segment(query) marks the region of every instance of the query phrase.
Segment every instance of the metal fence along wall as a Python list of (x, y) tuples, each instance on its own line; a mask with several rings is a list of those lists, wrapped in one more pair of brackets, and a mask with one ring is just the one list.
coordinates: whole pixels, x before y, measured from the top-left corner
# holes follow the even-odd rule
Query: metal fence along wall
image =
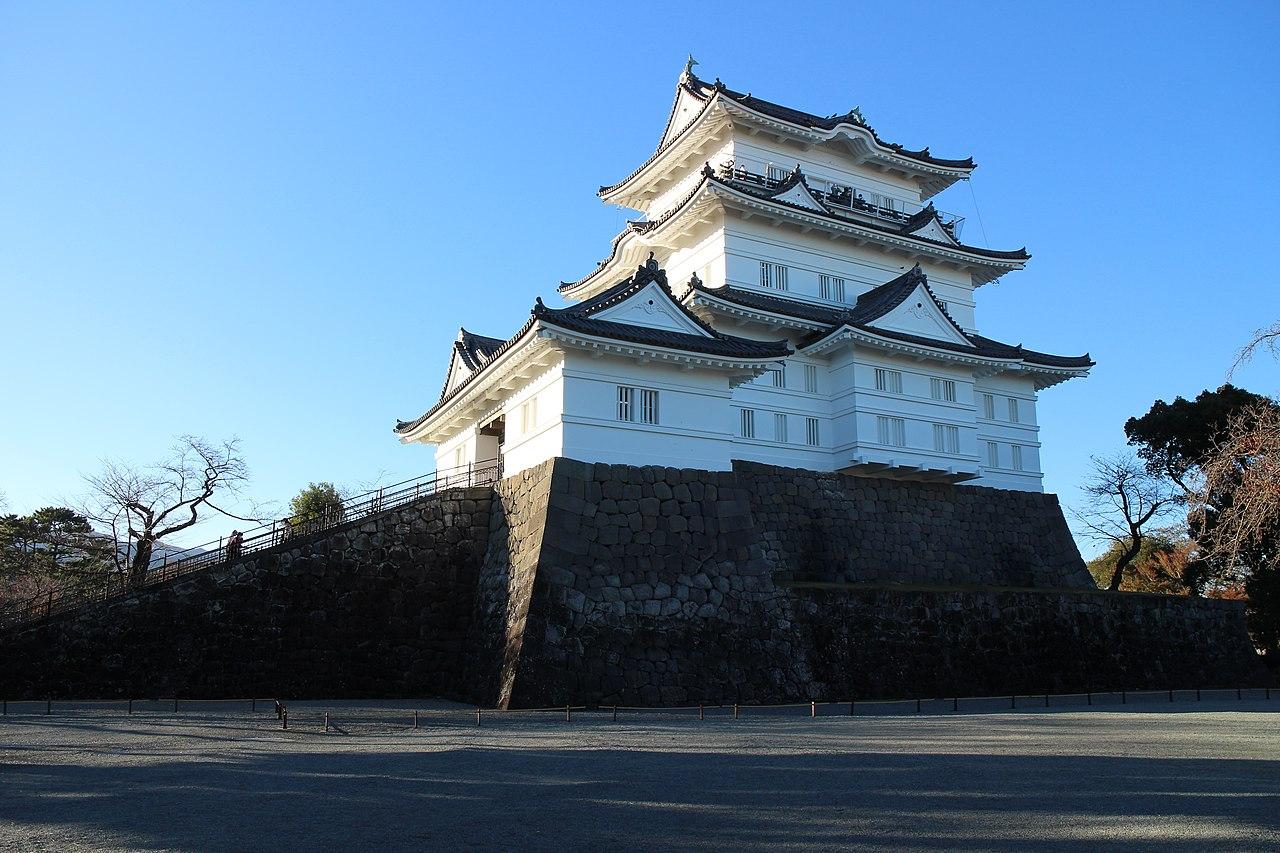
[(116, 598), (138, 589), (165, 583), (182, 576), (206, 570), (244, 557), (381, 513), (447, 490), (496, 483), (501, 477), (501, 461), (494, 461), (439, 471), (345, 499), (338, 509), (295, 523), (286, 518), (248, 530), (237, 544), (231, 544), (223, 537), (172, 555), (166, 553), (158, 563), (154, 562), (141, 583), (129, 584), (125, 577), (116, 574), (56, 589), (30, 598), (8, 603), (0, 607), (0, 629), (28, 624), (90, 604)]

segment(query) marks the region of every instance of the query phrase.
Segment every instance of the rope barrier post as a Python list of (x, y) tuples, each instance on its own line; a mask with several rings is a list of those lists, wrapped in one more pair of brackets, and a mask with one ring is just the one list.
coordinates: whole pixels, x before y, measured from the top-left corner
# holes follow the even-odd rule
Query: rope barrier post
[(51, 715), (51, 698), (47, 698), (45, 715)]
[(1016, 708), (1016, 694), (1011, 695), (1011, 710)]
[(256, 713), (256, 699), (251, 699), (251, 713)]
[(705, 720), (705, 712), (703, 704), (699, 703), (699, 720)]
[(1050, 696), (1047, 692), (1044, 697), (1044, 703), (1046, 708), (1050, 706)]
[(478, 705), (476, 709), (476, 714), (475, 716), (476, 720), (475, 724), (478, 728), (481, 724), (481, 709)]
[(1201, 701), (1201, 689), (1197, 687), (1196, 692), (1196, 701)]
[(954, 697), (953, 702), (953, 712), (958, 712), (959, 708), (958, 703), (958, 697)]
[(921, 701), (918, 697), (915, 701), (915, 710), (916, 714), (921, 714)]
[(132, 716), (133, 710), (133, 701), (131, 698), (128, 702), (128, 715)]
[(1266, 686), (1265, 691), (1265, 698), (1266, 700), (1270, 700), (1271, 696), (1270, 695), (1270, 688)]
[(174, 713), (177, 714), (179, 710), (178, 698), (175, 694), (174, 701)]
[(1241, 688), (1237, 688), (1237, 697), (1238, 701), (1243, 699), (1242, 698), (1242, 692)]
[(1127, 704), (1127, 696), (1126, 691), (1122, 690), (1121, 692), (1122, 704)]
[(565, 722), (571, 722), (571, 708), (568, 704), (565, 707)]
[(733, 719), (739, 719), (739, 706), (736, 702), (733, 706)]
[(811, 701), (811, 709), (810, 707), (811, 715), (810, 713), (811, 718), (816, 718), (816, 701)]
[(413, 712), (413, 727), (416, 731), (419, 727), (419, 714), (416, 708)]
[(330, 717), (329, 712), (325, 712), (324, 717), (324, 731), (326, 734), (329, 730), (329, 719)]
[(282, 712), (282, 730), (288, 730), (288, 716), (287, 709)]
[(1168, 698), (1171, 703), (1174, 701), (1174, 692), (1171, 688), (1168, 692)]
[(855, 712), (855, 700), (850, 700), (849, 707), (849, 716), (854, 716)]
[(1086, 693), (1087, 699), (1087, 705), (1092, 706), (1092, 692), (1090, 691)]
[(617, 721), (617, 713), (618, 709), (615, 704), (612, 709), (612, 720), (615, 724)]

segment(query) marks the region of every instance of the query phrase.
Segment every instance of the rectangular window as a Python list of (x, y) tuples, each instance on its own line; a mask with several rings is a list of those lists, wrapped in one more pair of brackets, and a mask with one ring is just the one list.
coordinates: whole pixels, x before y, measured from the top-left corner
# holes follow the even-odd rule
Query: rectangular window
[(986, 419), (995, 420), (995, 407), (993, 394), (982, 394), (983, 402), (983, 415)]
[(636, 422), (647, 424), (657, 424), (659, 413), (659, 392), (655, 390), (638, 388), (618, 385), (617, 419), (621, 421)]
[(658, 395), (659, 391), (648, 389), (640, 389), (640, 423), (655, 425), (659, 423)]
[(617, 405), (617, 419), (621, 421), (625, 421), (629, 422), (634, 420), (633, 405), (633, 388), (626, 386), (618, 386)]
[(1000, 463), (999, 444), (995, 442), (989, 441), (986, 442), (987, 454), (987, 465), (991, 468), (996, 468), (1000, 467)]
[(957, 426), (940, 424), (933, 424), (934, 440), (934, 449), (939, 452), (954, 454), (959, 454), (959, 435)]
[(1019, 401), (1015, 398), (1008, 398), (1008, 407), (1009, 423), (1020, 423), (1020, 418)]
[(520, 430), (521, 434), (527, 434), (533, 430), (536, 426), (537, 418), (537, 397), (532, 397), (520, 406)]
[(808, 446), (820, 446), (819, 420), (813, 417), (806, 417), (806, 442)]
[(769, 369), (769, 384), (776, 388), (786, 388), (785, 375), (785, 368)]
[(463, 466), (464, 454), (464, 448), (460, 447), (455, 449), (454, 460), (454, 467), (459, 468)]
[(804, 367), (804, 375), (805, 391), (809, 393), (818, 393), (818, 370), (816, 365), (805, 364)]
[(1016, 445), (1011, 445), (1011, 465), (1014, 470), (1020, 471), (1024, 470), (1023, 463), (1023, 450), (1022, 446)]
[(935, 378), (930, 379), (931, 389), (931, 395), (934, 399), (949, 402), (956, 402), (956, 384), (954, 380)]
[(877, 416), (877, 431), (879, 443), (883, 445), (898, 446), (905, 446), (905, 420), (901, 418)]
[(781, 290), (788, 290), (788, 267), (763, 261), (760, 264), (760, 286)]
[(900, 371), (881, 368), (875, 368), (875, 386), (876, 390), (895, 394), (901, 394), (903, 389), (902, 374)]
[(788, 439), (788, 430), (787, 415), (780, 413), (774, 413), (774, 436), (776, 441), (780, 443), (787, 443)]
[(821, 274), (819, 276), (819, 289), (821, 298), (841, 302), (845, 302), (845, 279)]
[(740, 413), (740, 436), (746, 438), (755, 438), (755, 410), (743, 408)]

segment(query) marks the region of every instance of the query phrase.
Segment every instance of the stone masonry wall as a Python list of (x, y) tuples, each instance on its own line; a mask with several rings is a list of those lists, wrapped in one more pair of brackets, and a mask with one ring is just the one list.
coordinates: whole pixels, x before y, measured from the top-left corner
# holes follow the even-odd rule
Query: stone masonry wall
[(792, 570), (797, 579), (870, 583), (902, 583), (1015, 587), (1096, 589), (1080, 556), (1055, 495), (847, 476), (739, 462), (734, 467), (746, 492), (769, 559)]
[(200, 572), (0, 637), (0, 691), (6, 696), (142, 697), (180, 694), (191, 696), (382, 696), (459, 695), (477, 571), (488, 541), (491, 488), (457, 490), (251, 555), (235, 563)]
[[(502, 699), (515, 707), (574, 703), (661, 704), (794, 701), (799, 699), (1186, 687), (1261, 683), (1265, 676), (1249, 644), (1239, 603), (1112, 593), (1077, 586), (1082, 566), (1053, 499), (994, 490), (840, 478), (803, 471), (743, 466), (731, 473), (580, 463), (561, 459), (553, 463), (547, 514), (513, 680)], [(836, 545), (815, 557), (809, 547), (808, 518)]]
[(509, 707), (594, 703), (664, 705), (704, 702), (752, 702), (1250, 685), (1267, 678), (1249, 644), (1240, 603), (1104, 592), (1093, 589), (1053, 496), (847, 477), (751, 464), (724, 472), (596, 464), (557, 458), (488, 487), (437, 496), (39, 624), (0, 637), (0, 695), (10, 698), (41, 696), (444, 696)]

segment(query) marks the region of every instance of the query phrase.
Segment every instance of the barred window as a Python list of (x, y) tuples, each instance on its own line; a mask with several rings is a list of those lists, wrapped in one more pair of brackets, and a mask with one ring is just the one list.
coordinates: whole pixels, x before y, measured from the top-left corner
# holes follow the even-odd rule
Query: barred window
[(638, 388), (627, 386), (618, 386), (617, 419), (621, 421), (649, 424), (659, 424), (659, 394), (658, 390)]
[(761, 261), (760, 266), (760, 286), (781, 290), (788, 290), (788, 268), (782, 265)]
[(806, 364), (804, 367), (804, 373), (805, 391), (811, 393), (818, 393), (818, 370), (816, 365)]
[(819, 289), (821, 298), (841, 302), (845, 302), (845, 295), (846, 291), (844, 279), (824, 274), (819, 274)]
[(627, 386), (618, 386), (617, 405), (617, 419), (621, 421), (625, 421), (629, 422), (634, 420), (633, 405), (634, 389)]
[(988, 440), (986, 443), (987, 451), (987, 465), (991, 468), (1000, 468), (1000, 462), (999, 443)]
[(1011, 467), (1015, 470), (1020, 471), (1024, 470), (1023, 463), (1023, 447), (1019, 445), (1011, 445)]
[(877, 416), (877, 431), (879, 443), (883, 445), (896, 446), (906, 446), (905, 431), (905, 420), (901, 418), (882, 416)]
[(901, 394), (903, 390), (903, 379), (901, 371), (882, 368), (875, 368), (875, 386), (876, 390), (895, 394)]
[(1010, 397), (1008, 400), (1008, 408), (1009, 422), (1014, 423), (1020, 423), (1020, 412), (1018, 399)]
[(651, 389), (641, 389), (640, 423), (655, 425), (659, 423), (659, 415), (658, 402), (659, 392)]
[(806, 444), (810, 446), (820, 446), (819, 419), (812, 417), (806, 417)]
[(986, 419), (993, 420), (995, 419), (995, 411), (994, 396), (991, 394), (984, 394), (982, 395), (983, 399), (983, 415)]
[(788, 439), (788, 422), (787, 415), (783, 413), (774, 413), (774, 433), (775, 441), (782, 443), (787, 443)]
[(934, 449), (939, 452), (954, 454), (959, 453), (959, 438), (958, 427), (953, 425), (933, 424)]
[(954, 380), (944, 379), (934, 377), (930, 379), (931, 389), (931, 395), (934, 399), (949, 402), (956, 402), (956, 384)]
[(743, 408), (740, 413), (740, 436), (746, 438), (755, 438), (755, 410)]

